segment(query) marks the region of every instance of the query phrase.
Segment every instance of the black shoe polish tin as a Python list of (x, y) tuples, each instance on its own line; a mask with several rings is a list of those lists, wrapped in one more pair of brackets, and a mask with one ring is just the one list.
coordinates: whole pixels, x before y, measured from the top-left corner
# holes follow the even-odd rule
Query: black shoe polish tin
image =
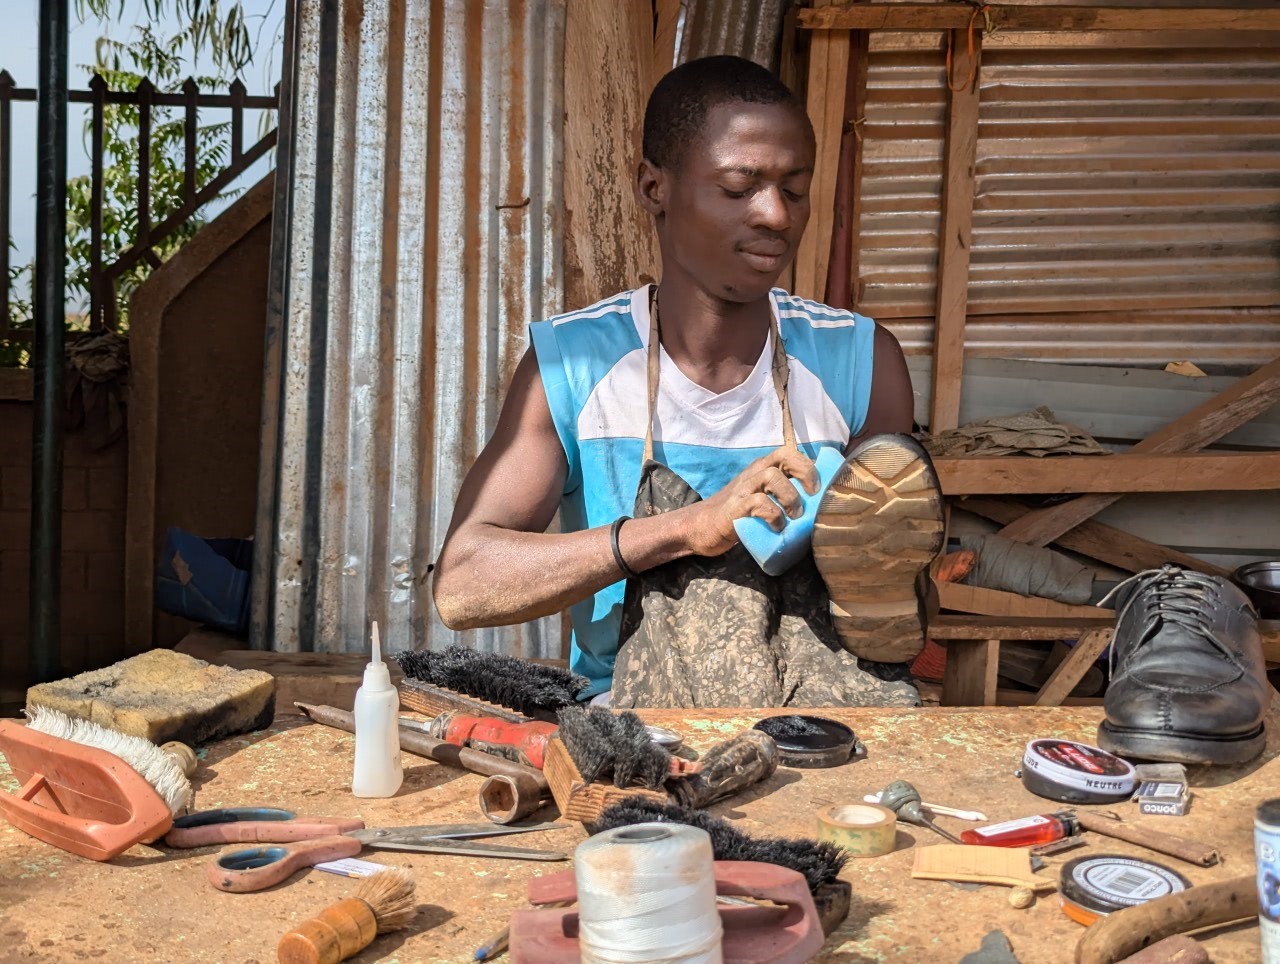
[(1102, 749), (1085, 744), (1059, 739), (1036, 739), (1027, 744), (1021, 770), (1021, 779), (1027, 790), (1041, 797), (1063, 803), (1083, 805), (1112, 803), (1130, 799), (1136, 784), (1135, 768), (1126, 761)]

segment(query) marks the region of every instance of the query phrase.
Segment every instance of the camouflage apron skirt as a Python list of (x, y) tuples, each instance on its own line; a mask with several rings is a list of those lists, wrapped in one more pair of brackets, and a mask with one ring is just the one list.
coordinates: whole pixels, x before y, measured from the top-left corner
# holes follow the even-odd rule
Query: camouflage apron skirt
[[(614, 708), (650, 707), (671, 708), (730, 707), (917, 706), (918, 694), (900, 666), (862, 662), (841, 647), (831, 619), (827, 591), (810, 554), (782, 576), (768, 577), (740, 544), (718, 557), (685, 557), (648, 570), (627, 582), (610, 702)], [(657, 394), (660, 333), (656, 298), (650, 295), (651, 325), (648, 351), (649, 420), (642, 471), (633, 514), (638, 518), (671, 511), (700, 501), (700, 496), (677, 474), (653, 458), (652, 421)], [(773, 329), (773, 382), (782, 408), (783, 444), (796, 447), (787, 393), (788, 362), (777, 325)]]

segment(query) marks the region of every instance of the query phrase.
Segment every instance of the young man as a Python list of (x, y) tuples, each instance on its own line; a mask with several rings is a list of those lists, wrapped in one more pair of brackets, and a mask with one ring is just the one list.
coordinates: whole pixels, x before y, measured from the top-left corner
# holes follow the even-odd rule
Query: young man
[[(918, 585), (941, 543), (941, 499), (928, 458), (908, 435), (913, 409), (910, 379), (896, 339), (869, 319), (797, 298), (772, 287), (795, 253), (808, 220), (815, 148), (812, 126), (795, 96), (766, 69), (736, 57), (709, 57), (680, 66), (663, 78), (649, 98), (635, 186), (640, 202), (653, 217), (662, 255), (662, 281), (532, 326), (532, 346), (516, 370), (496, 431), (464, 483), (435, 575), (435, 601), (443, 622), (455, 629), (516, 623), (572, 608), (572, 669), (591, 679), (586, 696), (611, 695), (614, 706), (912, 705), (918, 697), (902, 665), (923, 646)], [(754, 515), (778, 531), (803, 509), (794, 479), (811, 495), (819, 488), (813, 459), (824, 446), (849, 454), (822, 500), (810, 555), (778, 577), (767, 576), (740, 544), (734, 521)], [(562, 533), (545, 532), (559, 509)]]

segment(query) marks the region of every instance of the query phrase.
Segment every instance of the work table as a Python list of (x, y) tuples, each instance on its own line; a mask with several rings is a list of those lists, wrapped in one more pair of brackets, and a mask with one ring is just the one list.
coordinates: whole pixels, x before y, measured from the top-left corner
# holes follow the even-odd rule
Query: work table
[[(106, 865), (71, 856), (0, 822), (0, 943), (7, 961), (273, 962), (277, 939), (292, 926), (354, 891), (357, 881), (313, 870), (260, 894), (235, 895), (213, 890), (204, 867), (216, 850), (172, 851), (139, 845)], [(926, 800), (982, 811), (993, 821), (1052, 811), (1061, 805), (1032, 796), (1013, 775), (1028, 739), (1052, 736), (1094, 743), (1100, 708), (843, 709), (824, 712), (851, 725), (868, 748), (867, 759), (828, 770), (780, 769), (770, 780), (711, 809), (752, 835), (812, 836), (816, 810), (831, 804), (856, 802), (897, 778), (914, 782)], [(841, 876), (853, 885), (852, 911), (816, 960), (838, 962), (957, 961), (993, 929), (1003, 930), (1022, 964), (1069, 962), (1083, 928), (1063, 916), (1052, 893), (1025, 911), (1011, 908), (1005, 887), (970, 888), (910, 878), (914, 847), (943, 842), (929, 830), (899, 824), (898, 850), (883, 857), (851, 860)], [(318, 816), (360, 816), (369, 827), (477, 821), (478, 776), (404, 754), (404, 788), (390, 800), (358, 800), (348, 792), (354, 737), (292, 716), (281, 716), (266, 730), (205, 747), (195, 777), (197, 809), (266, 804)], [(463, 962), (506, 923), (511, 911), (526, 907), (526, 884), (533, 876), (569, 869), (572, 865), (365, 850), (362, 858), (410, 869), (417, 879), (420, 913), (409, 930), (380, 937), (356, 961)], [(1111, 807), (1136, 823), (1211, 843), (1223, 853), (1223, 864), (1205, 870), (1091, 834), (1089, 846), (1048, 858), (1047, 875), (1075, 855), (1110, 852), (1150, 858), (1176, 869), (1195, 883), (1208, 883), (1252, 871), (1252, 822), (1255, 803), (1280, 794), (1280, 715), (1273, 704), (1267, 752), (1245, 768), (1199, 768), (1192, 773), (1195, 796), (1187, 817), (1138, 817), (1132, 803)], [(646, 720), (678, 731), (699, 751), (751, 725), (765, 713), (738, 710), (644, 711)], [(1257, 929), (1240, 926), (1217, 932), (1207, 943), (1214, 962), (1253, 962), (1259, 956)], [(576, 824), (571, 829), (518, 836), (507, 843), (571, 852), (586, 835)], [(0, 790), (17, 789), (6, 764), (0, 762)], [(940, 817), (941, 824), (956, 832), (975, 825)]]

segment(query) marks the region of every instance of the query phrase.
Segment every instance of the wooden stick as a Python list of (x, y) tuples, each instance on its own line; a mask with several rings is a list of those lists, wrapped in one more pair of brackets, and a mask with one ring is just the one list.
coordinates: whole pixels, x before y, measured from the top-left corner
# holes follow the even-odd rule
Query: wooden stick
[(1099, 628), (1088, 632), (1079, 639), (1069, 654), (1058, 666), (1036, 695), (1035, 706), (1060, 706), (1113, 639), (1114, 631), (1109, 628)]
[[(1058, 545), (1129, 572), (1138, 572), (1170, 563), (1208, 574), (1229, 577), (1231, 571), (1177, 550), (1142, 539), (1126, 531), (1092, 520), (1086, 520), (1052, 541)], [(1035, 511), (1014, 501), (976, 497), (970, 497), (957, 502), (954, 507), (1007, 526)]]
[(1218, 850), (1202, 843), (1173, 835), (1135, 826), (1116, 819), (1109, 818), (1098, 812), (1080, 810), (1075, 815), (1082, 828), (1102, 835), (1121, 840), (1203, 867), (1213, 866), (1220, 860)]
[(1077, 946), (1075, 964), (1115, 964), (1151, 943), (1172, 935), (1242, 920), (1256, 919), (1258, 911), (1256, 879), (1253, 873), (1217, 883), (1204, 884), (1111, 914), (1087, 929)]
[[(1280, 357), (1235, 383), (1229, 388), (1135, 445), (1129, 454), (1155, 453), (1166, 454), (1198, 451), (1228, 434), (1280, 401)], [(1029, 514), (1000, 530), (1002, 536), (1035, 545), (1046, 545), (1118, 500), (1118, 495), (1098, 496), (1084, 498)]]

